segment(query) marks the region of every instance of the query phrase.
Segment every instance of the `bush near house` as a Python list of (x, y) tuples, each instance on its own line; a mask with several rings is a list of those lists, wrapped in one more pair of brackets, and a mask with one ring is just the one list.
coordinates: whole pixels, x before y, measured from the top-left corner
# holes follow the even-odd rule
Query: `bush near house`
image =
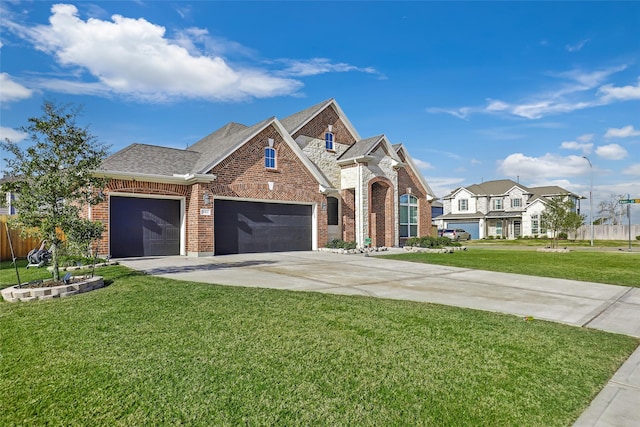
[(416, 237), (410, 238), (406, 241), (405, 246), (419, 247), (424, 248), (441, 248), (447, 246), (461, 246), (461, 244), (457, 242), (453, 242), (450, 238), (446, 237), (441, 237), (424, 236), (420, 237)]
[(326, 247), (328, 248), (337, 249), (356, 249), (357, 245), (358, 244), (354, 241), (345, 241), (341, 239), (333, 239), (332, 241), (328, 242)]

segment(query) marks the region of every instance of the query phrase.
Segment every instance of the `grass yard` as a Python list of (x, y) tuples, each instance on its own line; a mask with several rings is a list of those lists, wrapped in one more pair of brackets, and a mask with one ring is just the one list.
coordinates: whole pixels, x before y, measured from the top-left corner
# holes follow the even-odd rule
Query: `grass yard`
[(467, 251), (462, 251), (449, 254), (411, 253), (388, 255), (384, 255), (385, 258), (484, 270), (557, 278), (636, 287), (640, 287), (640, 253), (618, 252), (598, 252), (572, 251), (568, 253), (549, 253), (514, 249), (510, 250), (486, 249), (471, 246)]
[(639, 342), (626, 336), (491, 313), (413, 302), (189, 283), (143, 275), (118, 266), (99, 269), (111, 284), (106, 288), (65, 299), (26, 303), (0, 303), (0, 425), (162, 425), (166, 424), (213, 425), (488, 425), (570, 426)]

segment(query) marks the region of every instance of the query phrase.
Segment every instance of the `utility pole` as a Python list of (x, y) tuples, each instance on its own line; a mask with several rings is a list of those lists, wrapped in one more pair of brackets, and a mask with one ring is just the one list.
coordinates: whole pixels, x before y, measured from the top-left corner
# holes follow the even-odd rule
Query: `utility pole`
[(581, 156), (589, 162), (590, 170), (590, 181), (589, 204), (590, 229), (591, 239), (590, 244), (592, 248), (594, 244), (594, 235), (593, 212), (593, 168), (591, 162), (587, 156)]

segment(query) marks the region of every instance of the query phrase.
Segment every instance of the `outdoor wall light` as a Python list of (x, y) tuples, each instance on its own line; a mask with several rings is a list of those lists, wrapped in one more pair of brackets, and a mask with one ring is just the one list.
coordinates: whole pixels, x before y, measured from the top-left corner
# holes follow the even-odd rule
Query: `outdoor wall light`
[(207, 192), (206, 191), (203, 195), (203, 201), (205, 205), (209, 205), (211, 202), (211, 195)]

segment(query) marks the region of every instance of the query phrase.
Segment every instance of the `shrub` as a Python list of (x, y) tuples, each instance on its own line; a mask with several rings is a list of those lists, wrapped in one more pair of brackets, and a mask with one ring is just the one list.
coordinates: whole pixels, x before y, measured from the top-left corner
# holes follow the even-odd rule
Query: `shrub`
[(565, 232), (561, 232), (558, 234), (558, 238), (562, 240), (566, 240), (568, 238), (568, 234)]
[(350, 241), (348, 242), (341, 239), (333, 239), (332, 241), (328, 242), (326, 247), (328, 248), (345, 249), (354, 249), (358, 246), (357, 245), (355, 241)]
[(425, 236), (421, 237), (417, 237), (409, 238), (404, 245), (408, 246), (426, 248), (440, 248), (446, 246), (460, 246), (460, 243), (454, 242), (448, 237), (440, 237)]
[(636, 240), (640, 240), (640, 235), (636, 236), (635, 235)]

